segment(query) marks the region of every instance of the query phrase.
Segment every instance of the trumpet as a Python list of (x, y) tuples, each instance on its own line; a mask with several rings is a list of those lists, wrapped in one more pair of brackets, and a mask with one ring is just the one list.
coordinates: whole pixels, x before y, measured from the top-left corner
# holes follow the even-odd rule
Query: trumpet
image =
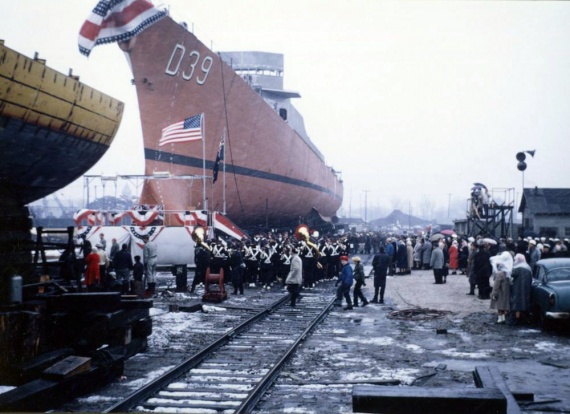
[(317, 245), (310, 240), (309, 229), (306, 224), (300, 224), (296, 229), (294, 235), (297, 240), (303, 240), (314, 252), (317, 262), (317, 266), (320, 270), (322, 268), (322, 264), (318, 260), (322, 255), (322, 254), (319, 250)]
[(205, 248), (209, 251), (211, 252), (212, 250), (204, 241), (205, 230), (204, 227), (200, 226), (196, 226), (192, 232), (191, 236), (195, 243)]

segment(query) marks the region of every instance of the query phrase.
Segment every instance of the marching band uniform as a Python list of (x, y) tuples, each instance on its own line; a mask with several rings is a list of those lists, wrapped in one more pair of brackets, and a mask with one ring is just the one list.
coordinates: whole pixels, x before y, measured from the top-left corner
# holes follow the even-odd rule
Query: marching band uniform
[(259, 256), (260, 262), (260, 283), (262, 286), (262, 288), (270, 289), (270, 285), (272, 282), (272, 275), (273, 265), (271, 259), (271, 254), (270, 249), (267, 244), (260, 252)]

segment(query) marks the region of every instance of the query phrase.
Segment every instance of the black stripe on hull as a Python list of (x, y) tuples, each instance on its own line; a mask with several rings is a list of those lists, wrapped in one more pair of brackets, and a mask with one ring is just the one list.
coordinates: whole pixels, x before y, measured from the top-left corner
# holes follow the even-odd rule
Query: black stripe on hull
[[(339, 196), (326, 188), (309, 182), (281, 175), (257, 170), (245, 167), (235, 166), (230, 164), (226, 164), (226, 172), (232, 174), (236, 174), (261, 179), (307, 188), (321, 192), (331, 196), (338, 200), (343, 200)], [(187, 156), (145, 148), (145, 159), (151, 161), (168, 163), (197, 168), (203, 168), (203, 160), (199, 158)], [(207, 170), (212, 170), (215, 162), (206, 160), (205, 166)]]

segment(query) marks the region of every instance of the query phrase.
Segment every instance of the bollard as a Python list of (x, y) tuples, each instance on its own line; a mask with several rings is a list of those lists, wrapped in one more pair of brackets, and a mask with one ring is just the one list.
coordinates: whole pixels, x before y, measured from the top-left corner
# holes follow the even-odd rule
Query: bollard
[(180, 265), (174, 265), (172, 272), (176, 278), (176, 292), (187, 292), (187, 264), (182, 264)]
[(9, 296), (9, 303), (22, 303), (22, 277), (18, 275), (16, 275), (11, 278), (11, 282)]

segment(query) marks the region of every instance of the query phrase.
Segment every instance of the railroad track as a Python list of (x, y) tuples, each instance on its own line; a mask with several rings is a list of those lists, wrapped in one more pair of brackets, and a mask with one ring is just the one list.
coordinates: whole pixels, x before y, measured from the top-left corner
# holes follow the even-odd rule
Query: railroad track
[(257, 403), (272, 384), (285, 364), (294, 353), (296, 349), (325, 317), (334, 305), (334, 298), (321, 292), (312, 293), (304, 291), (301, 301), (293, 308), (289, 306), (289, 295), (284, 296), (270, 306), (254, 315), (178, 365), (103, 412), (123, 412), (131, 410), (159, 411), (170, 410), (208, 410), (212, 412), (241, 413), (251, 412)]

